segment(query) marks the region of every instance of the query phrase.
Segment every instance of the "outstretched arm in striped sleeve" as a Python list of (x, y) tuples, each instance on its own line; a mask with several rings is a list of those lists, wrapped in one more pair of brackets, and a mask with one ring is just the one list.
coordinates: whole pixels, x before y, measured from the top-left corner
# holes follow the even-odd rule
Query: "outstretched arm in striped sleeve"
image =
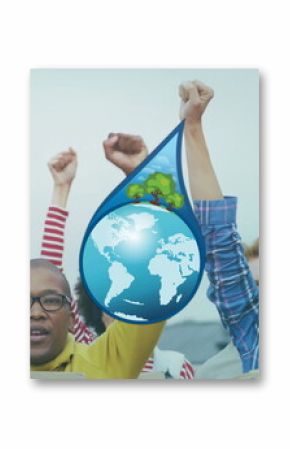
[[(48, 166), (53, 178), (53, 190), (51, 204), (48, 209), (45, 221), (41, 245), (41, 257), (46, 259), (55, 265), (62, 271), (63, 267), (64, 241), (64, 235), (67, 218), (69, 214), (66, 208), (67, 203), (72, 183), (75, 177), (77, 168), (77, 154), (71, 147), (68, 150), (60, 153), (48, 162)], [(83, 343), (90, 343), (94, 338), (92, 334), (80, 317), (76, 301), (72, 299), (71, 307), (74, 320), (74, 327), (73, 332), (76, 340)]]
[(77, 168), (77, 156), (75, 151), (71, 147), (67, 150), (60, 153), (49, 161), (48, 164), (49, 169), (53, 178), (53, 189), (51, 205), (48, 210), (45, 222), (44, 231), (41, 247), (41, 256), (47, 259), (62, 270), (63, 266), (64, 238), (64, 234), (66, 219), (68, 215), (68, 211), (65, 210), (67, 203), (72, 183), (75, 177)]

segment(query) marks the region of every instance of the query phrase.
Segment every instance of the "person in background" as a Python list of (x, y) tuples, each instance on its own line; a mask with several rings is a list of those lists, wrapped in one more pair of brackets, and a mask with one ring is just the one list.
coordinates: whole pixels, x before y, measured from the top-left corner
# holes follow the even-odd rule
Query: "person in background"
[(224, 196), (212, 165), (202, 125), (202, 117), (209, 103), (214, 96), (213, 90), (200, 81), (188, 81), (180, 85), (179, 92), (181, 99), (180, 118), (185, 121), (184, 134), (191, 195), (193, 200), (195, 213), (205, 240), (206, 252), (206, 263), (205, 267), (210, 283), (208, 291), (208, 297), (216, 306), (224, 326), (228, 329), (232, 342), (238, 353), (241, 361), (243, 373), (248, 373), (258, 370), (259, 366), (259, 292), (250, 270), (244, 252), (240, 237), (237, 231), (236, 218), (237, 198)]

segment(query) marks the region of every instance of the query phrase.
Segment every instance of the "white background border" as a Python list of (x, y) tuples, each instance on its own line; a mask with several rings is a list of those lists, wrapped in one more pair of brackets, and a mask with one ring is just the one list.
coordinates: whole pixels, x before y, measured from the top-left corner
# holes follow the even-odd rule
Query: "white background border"
[[(2, 256), (1, 382), (2, 430), (0, 437), (3, 447), (93, 447), (158, 447), (175, 448), (181, 445), (222, 448), (260, 447), (266, 443), (280, 448), (289, 446), (289, 348), (289, 295), (287, 287), (289, 261), (285, 260), (289, 245), (287, 241), (289, 218), (288, 194), (289, 165), (286, 159), (289, 151), (289, 48), (288, 15), (285, 2), (277, 0), (274, 5), (246, 0), (242, 2), (204, 0), (198, 3), (191, 1), (166, 2), (108, 1), (101, 4), (96, 1), (12, 1), (0, 9), (1, 74), (0, 93), (1, 119), (1, 177), (2, 218), (1, 222)], [(188, 67), (259, 68), (261, 72), (261, 162), (262, 308), (262, 357), (263, 379), (258, 383), (227, 384), (215, 383), (112, 383), (106, 382), (79, 384), (72, 383), (46, 384), (29, 380), (28, 317), (25, 298), (28, 293), (28, 273), (29, 143), (29, 106), (28, 102), (29, 72), (31, 67), (100, 67)]]

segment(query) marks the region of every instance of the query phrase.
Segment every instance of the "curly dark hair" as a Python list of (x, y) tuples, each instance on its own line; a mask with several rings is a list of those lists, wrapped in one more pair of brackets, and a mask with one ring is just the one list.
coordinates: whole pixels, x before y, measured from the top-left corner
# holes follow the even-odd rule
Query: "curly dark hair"
[(80, 278), (79, 277), (74, 288), (74, 289), (78, 303), (79, 310), (84, 319), (87, 326), (94, 329), (98, 336), (105, 332), (106, 328), (102, 320), (102, 314), (103, 314), (102, 310), (95, 305), (90, 298), (85, 289)]

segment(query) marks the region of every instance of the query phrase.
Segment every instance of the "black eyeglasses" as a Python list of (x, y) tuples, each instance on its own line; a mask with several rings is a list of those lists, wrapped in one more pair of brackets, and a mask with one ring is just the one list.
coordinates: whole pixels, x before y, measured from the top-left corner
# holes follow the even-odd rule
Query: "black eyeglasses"
[(47, 294), (42, 296), (36, 297), (32, 297), (31, 296), (30, 301), (31, 308), (34, 302), (38, 301), (43, 309), (48, 312), (52, 312), (60, 310), (66, 303), (70, 304), (71, 300), (68, 296), (60, 294), (54, 293), (52, 294)]

